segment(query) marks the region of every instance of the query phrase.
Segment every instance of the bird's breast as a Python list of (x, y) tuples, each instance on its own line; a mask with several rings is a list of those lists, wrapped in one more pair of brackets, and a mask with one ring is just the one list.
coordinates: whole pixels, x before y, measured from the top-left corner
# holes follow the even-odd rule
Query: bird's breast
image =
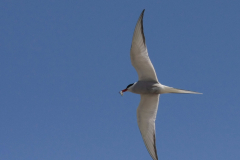
[(138, 81), (133, 87), (130, 92), (132, 92), (138, 94), (160, 94), (161, 88), (161, 84), (157, 83), (159, 82), (145, 81)]

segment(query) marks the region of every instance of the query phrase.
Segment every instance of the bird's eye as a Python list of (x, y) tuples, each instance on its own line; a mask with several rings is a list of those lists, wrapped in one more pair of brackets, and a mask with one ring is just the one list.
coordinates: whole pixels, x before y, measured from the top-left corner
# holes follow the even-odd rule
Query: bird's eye
[(130, 84), (125, 88), (128, 88), (134, 84), (134, 83)]

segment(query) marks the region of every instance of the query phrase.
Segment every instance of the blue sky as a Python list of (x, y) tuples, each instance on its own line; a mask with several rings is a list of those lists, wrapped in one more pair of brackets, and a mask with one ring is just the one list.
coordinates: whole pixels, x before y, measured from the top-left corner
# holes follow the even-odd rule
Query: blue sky
[(1, 0), (0, 5), (0, 131), (0, 160), (67, 160), (92, 160), (96, 159), (109, 160), (142, 160), (151, 159), (145, 147), (138, 128), (136, 118), (136, 110), (139, 103), (140, 97), (131, 93), (127, 93), (122, 97), (118, 92), (137, 80), (137, 74), (130, 62), (130, 48), (134, 28), (142, 10), (146, 8), (144, 18), (144, 30), (149, 54), (161, 83), (173, 87), (202, 92), (204, 95), (189, 95), (171, 94), (161, 95), (156, 124), (156, 140), (159, 159), (172, 160), (178, 159), (185, 160), (233, 160), (240, 159), (240, 100), (239, 96), (240, 66), (240, 0), (195, 0), (129, 1), (125, 0), (117, 1), (58, 1), (54, 0), (44, 1), (9, 1)]

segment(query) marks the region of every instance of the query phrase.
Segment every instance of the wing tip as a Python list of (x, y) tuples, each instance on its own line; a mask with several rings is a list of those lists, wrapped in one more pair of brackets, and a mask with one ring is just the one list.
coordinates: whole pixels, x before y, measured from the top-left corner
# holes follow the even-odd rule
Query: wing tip
[(156, 139), (155, 132), (153, 136), (154, 144), (155, 156), (157, 160), (158, 160), (158, 158), (156, 146)]
[(145, 10), (144, 8), (140, 16), (141, 18), (141, 30), (144, 44), (146, 47), (145, 38), (143, 26), (143, 18)]

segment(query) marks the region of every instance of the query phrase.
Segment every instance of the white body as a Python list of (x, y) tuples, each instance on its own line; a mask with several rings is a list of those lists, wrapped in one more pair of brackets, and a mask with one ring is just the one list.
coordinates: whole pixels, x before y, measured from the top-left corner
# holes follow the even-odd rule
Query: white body
[(200, 94), (197, 92), (190, 91), (179, 89), (178, 89), (163, 85), (158, 82), (148, 81), (139, 81), (135, 83), (130, 87), (129, 86), (128, 91), (137, 94), (156, 94), (173, 93), (183, 93)]

